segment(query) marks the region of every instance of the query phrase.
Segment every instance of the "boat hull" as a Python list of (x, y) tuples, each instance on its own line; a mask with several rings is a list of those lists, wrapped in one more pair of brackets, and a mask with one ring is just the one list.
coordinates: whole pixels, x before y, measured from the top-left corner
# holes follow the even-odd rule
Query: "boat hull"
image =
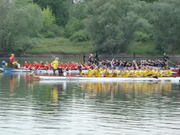
[[(37, 70), (23, 69), (16, 69), (4, 68), (6, 69), (1, 69), (2, 72), (21, 72), (19, 73), (26, 72), (32, 72), (32, 71), (38, 74), (42, 73), (43, 74), (52, 74), (53, 72), (53, 70)], [(72, 73), (76, 74), (80, 72), (77, 70), (69, 70), (67, 71), (65, 72), (70, 74), (71, 73)], [(58, 73), (58, 71), (55, 72)]]
[(127, 81), (174, 81), (178, 82), (180, 81), (180, 77), (162, 77), (156, 78), (150, 77), (152, 78), (148, 77), (74, 77), (66, 76), (68, 77), (60, 76), (37, 76), (35, 77), (41, 80), (76, 80), (74, 81), (78, 80), (77, 81), (81, 80), (86, 81), (93, 81), (102, 82), (100, 81), (107, 82), (112, 82)]

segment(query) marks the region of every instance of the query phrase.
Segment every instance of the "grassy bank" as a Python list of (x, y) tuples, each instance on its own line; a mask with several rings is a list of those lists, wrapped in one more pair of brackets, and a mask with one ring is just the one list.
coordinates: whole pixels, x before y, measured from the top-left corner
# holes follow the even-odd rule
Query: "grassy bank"
[(50, 39), (38, 39), (38, 44), (34, 48), (27, 51), (27, 53), (37, 54), (38, 53), (51, 53), (68, 54), (82, 54), (86, 53), (93, 52), (95, 51), (93, 46), (91, 42), (82, 42), (74, 43), (76, 42), (71, 42), (67, 39), (61, 38), (54, 38)]
[[(65, 54), (88, 54), (93, 53), (95, 52), (95, 48), (93, 47), (91, 42), (81, 42), (75, 43), (77, 42), (71, 42), (67, 39), (61, 38), (54, 38), (50, 39), (39, 39), (37, 40), (38, 44), (32, 49), (28, 50), (27, 53), (34, 54), (52, 53)], [(127, 52), (127, 54), (134, 54), (134, 53), (142, 55), (159, 55), (155, 48), (155, 44), (154, 46), (153, 42), (148, 42), (144, 43), (140, 42), (136, 42), (131, 44)]]
[[(130, 54), (137, 53), (135, 54), (146, 55), (158, 55), (161, 53), (159, 52), (158, 52), (154, 43), (152, 42), (133, 42), (128, 49), (127, 53)], [(163, 52), (162, 53), (163, 55)]]

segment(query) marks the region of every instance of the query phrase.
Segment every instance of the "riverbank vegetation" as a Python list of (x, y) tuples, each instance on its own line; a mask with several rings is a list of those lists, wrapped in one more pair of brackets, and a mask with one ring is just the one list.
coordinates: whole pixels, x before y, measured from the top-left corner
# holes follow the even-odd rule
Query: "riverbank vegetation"
[(135, 53), (137, 54), (154, 55), (166, 53), (171, 54), (180, 54), (180, 33), (179, 31), (180, 27), (179, 23), (180, 19), (179, 15), (180, 11), (180, 0), (109, 0), (33, 0), (0, 0), (0, 56), (8, 55), (13, 52), (17, 55), (29, 53), (50, 53), (73, 54), (79, 54), (97, 52), (107, 54), (131, 54)]

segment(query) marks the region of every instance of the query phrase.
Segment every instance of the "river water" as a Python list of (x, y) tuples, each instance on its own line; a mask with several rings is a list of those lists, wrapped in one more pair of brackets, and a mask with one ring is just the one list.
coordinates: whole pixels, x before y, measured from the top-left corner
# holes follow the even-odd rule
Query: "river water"
[(153, 135), (180, 135), (180, 83), (162, 82), (118, 82), (114, 83), (100, 82), (77, 82), (67, 81), (55, 82), (51, 81), (47, 82), (41, 81), (35, 79), (27, 73), (12, 74), (4, 73), (0, 73), (0, 135), (77, 135), (142, 135), (146, 134)]

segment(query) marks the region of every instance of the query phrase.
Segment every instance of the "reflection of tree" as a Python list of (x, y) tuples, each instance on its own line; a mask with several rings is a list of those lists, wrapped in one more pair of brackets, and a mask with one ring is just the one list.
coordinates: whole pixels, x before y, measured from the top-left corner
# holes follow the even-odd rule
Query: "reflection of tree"
[(86, 90), (89, 97), (96, 96), (96, 97), (98, 96), (102, 98), (109, 98), (107, 99), (119, 98), (123, 99), (134, 98), (138, 96), (149, 95), (156, 93), (162, 93), (166, 95), (167, 95), (170, 93), (172, 84), (167, 82), (163, 83), (159, 82), (121, 82), (117, 83), (99, 82), (89, 82), (85, 83), (79, 83), (81, 90)]

